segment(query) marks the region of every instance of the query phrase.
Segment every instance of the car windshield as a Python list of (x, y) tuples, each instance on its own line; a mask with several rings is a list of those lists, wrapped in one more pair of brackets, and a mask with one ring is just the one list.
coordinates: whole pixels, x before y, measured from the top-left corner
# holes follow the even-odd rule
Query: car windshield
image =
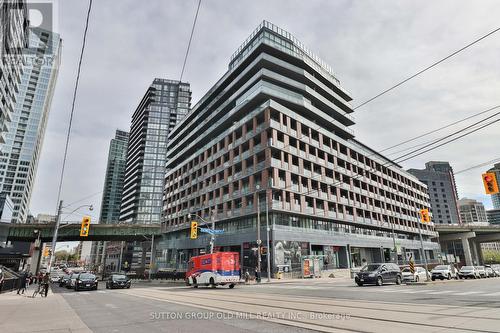
[(448, 269), (448, 266), (444, 265), (441, 265), (437, 266), (433, 269), (438, 270), (444, 270)]
[(473, 266), (464, 266), (460, 269), (463, 270), (473, 270)]
[(411, 274), (411, 272), (410, 268), (405, 268), (401, 271), (404, 272), (410, 272)]
[(361, 271), (365, 272), (366, 270), (366, 272), (373, 271), (377, 271), (380, 267), (382, 265), (374, 264), (371, 264), (367, 265), (360, 270)]
[(79, 279), (95, 279), (95, 275), (91, 274), (80, 274)]
[(124, 275), (114, 275), (111, 277), (115, 280), (126, 280), (126, 276)]

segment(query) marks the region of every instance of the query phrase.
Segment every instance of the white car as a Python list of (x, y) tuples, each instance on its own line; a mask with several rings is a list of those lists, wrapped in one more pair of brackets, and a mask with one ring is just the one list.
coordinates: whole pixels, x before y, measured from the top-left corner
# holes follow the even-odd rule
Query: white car
[(477, 271), (476, 270), (474, 266), (462, 266), (458, 274), (460, 279), (464, 279), (473, 278), (473, 279), (480, 278), (479, 272)]
[(484, 266), (475, 266), (475, 270), (477, 271), (480, 278), (484, 278), (488, 277)]
[(431, 277), (432, 281), (438, 279), (442, 280), (447, 279), (449, 280), (453, 278), (454, 279), (458, 279), (457, 269), (452, 265), (438, 265), (431, 270)]
[(427, 277), (426, 271), (425, 268), (421, 267), (415, 267), (415, 273), (412, 274), (409, 267), (402, 269), (402, 278), (404, 282), (408, 281), (413, 282), (426, 281)]

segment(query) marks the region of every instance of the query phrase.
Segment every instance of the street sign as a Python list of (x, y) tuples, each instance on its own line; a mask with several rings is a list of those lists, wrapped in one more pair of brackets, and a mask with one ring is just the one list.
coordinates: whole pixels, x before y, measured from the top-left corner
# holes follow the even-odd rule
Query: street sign
[(217, 229), (213, 230), (209, 228), (199, 228), (200, 232), (202, 232), (210, 234), (223, 234), (224, 232), (224, 230), (222, 229)]

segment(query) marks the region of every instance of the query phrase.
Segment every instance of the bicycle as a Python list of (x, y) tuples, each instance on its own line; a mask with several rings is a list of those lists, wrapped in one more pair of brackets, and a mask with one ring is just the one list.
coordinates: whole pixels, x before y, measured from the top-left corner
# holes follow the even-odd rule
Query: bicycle
[(35, 298), (39, 293), (41, 297), (45, 297), (44, 294), (44, 288), (43, 284), (38, 284), (37, 287), (34, 292), (32, 296), (32, 298)]

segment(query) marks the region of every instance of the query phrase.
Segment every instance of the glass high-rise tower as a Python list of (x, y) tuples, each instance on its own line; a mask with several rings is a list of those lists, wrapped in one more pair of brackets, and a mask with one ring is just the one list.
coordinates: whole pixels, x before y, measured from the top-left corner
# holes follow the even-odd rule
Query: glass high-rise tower
[(123, 193), (120, 216), (120, 221), (128, 223), (141, 223), (146, 224), (161, 223), (163, 201), (162, 203), (165, 173), (167, 137), (169, 132), (189, 111), (191, 96), (190, 85), (182, 82), (156, 78), (148, 89), (132, 117), (132, 121), (129, 140)]
[(5, 142), (0, 159), (0, 191), (8, 193), (14, 202), (13, 222), (22, 223), (26, 222), (33, 186), (50, 110), (60, 64), (61, 40), (58, 34), (37, 28), (29, 28), (29, 44), (25, 52), (25, 62), (14, 109)]

